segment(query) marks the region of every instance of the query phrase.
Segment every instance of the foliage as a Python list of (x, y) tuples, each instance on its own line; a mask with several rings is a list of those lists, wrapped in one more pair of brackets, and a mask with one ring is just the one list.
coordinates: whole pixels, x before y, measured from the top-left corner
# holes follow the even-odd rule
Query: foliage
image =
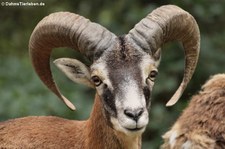
[[(114, 1), (92, 0), (69, 0), (62, 2), (55, 0), (43, 1), (46, 5), (41, 7), (15, 6), (0, 6), (0, 75), (0, 120), (33, 115), (55, 115), (71, 119), (86, 119), (90, 113), (93, 101), (94, 91), (83, 86), (74, 84), (63, 76), (59, 71), (52, 67), (57, 81), (64, 94), (77, 105), (77, 112), (70, 111), (47, 89), (43, 85), (34, 72), (28, 57), (28, 44), (30, 35), (37, 22), (50, 13), (57, 11), (69, 11), (77, 13), (101, 24), (118, 35), (127, 33), (140, 19), (144, 17), (155, 8), (164, 4), (174, 4), (179, 6), (191, 13), (196, 19), (199, 25), (201, 32), (201, 51), (200, 58), (196, 72), (191, 82), (185, 92), (181, 100), (173, 107), (165, 107), (165, 103), (172, 95), (178, 86), (182, 78), (183, 72), (183, 55), (181, 46), (177, 44), (167, 44), (163, 49), (162, 61), (159, 70), (160, 75), (157, 79), (152, 98), (152, 104), (150, 112), (150, 122), (146, 131), (143, 136), (144, 143), (143, 148), (154, 149), (158, 148), (162, 143), (161, 136), (173, 123), (185, 107), (191, 96), (197, 92), (209, 76), (218, 73), (223, 73), (225, 66), (225, 30), (224, 26), (225, 22), (225, 1), (213, 0), (167, 0), (151, 1), (143, 0), (139, 1), (131, 0), (118, 0)], [(78, 56), (66, 49), (66, 53), (59, 50), (53, 54), (53, 59), (62, 55), (71, 57)], [(36, 0), (32, 2), (41, 2)]]

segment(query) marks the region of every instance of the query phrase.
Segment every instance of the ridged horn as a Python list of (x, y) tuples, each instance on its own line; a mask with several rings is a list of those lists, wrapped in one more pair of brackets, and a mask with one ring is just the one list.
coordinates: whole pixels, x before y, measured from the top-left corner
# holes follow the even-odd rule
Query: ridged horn
[(199, 55), (200, 47), (200, 34), (198, 26), (194, 18), (189, 13), (178, 7), (173, 5), (166, 5), (156, 9), (145, 18), (140, 21), (128, 34), (129, 38), (138, 46), (144, 50), (148, 53), (153, 56), (154, 54), (161, 46), (167, 42), (176, 40), (181, 42), (183, 46), (185, 55), (185, 66), (183, 79), (179, 87), (175, 93), (170, 100), (165, 104), (168, 106), (174, 105), (178, 100), (181, 96), (192, 76), (196, 67)]
[(103, 27), (95, 23), (90, 22), (89, 20), (83, 17), (73, 13), (65, 12), (56, 12), (58, 13), (53, 13), (43, 19), (38, 23), (33, 32), (30, 38), (29, 45), (29, 50), (32, 63), (34, 68), (35, 68), (36, 72), (45, 85), (61, 99), (71, 110), (75, 110), (75, 106), (67, 99), (61, 94), (58, 88), (53, 79), (50, 67), (50, 57), (52, 49), (60, 47), (68, 47), (77, 50), (85, 56), (91, 60), (93, 60), (95, 54), (99, 54), (112, 45), (113, 40), (114, 40), (116, 36)]

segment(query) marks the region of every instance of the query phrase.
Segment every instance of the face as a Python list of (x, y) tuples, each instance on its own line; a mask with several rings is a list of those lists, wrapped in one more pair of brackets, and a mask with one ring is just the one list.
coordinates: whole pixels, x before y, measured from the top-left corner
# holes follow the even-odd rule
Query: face
[(139, 134), (143, 132), (149, 120), (148, 115), (148, 110), (150, 106), (150, 99), (152, 88), (154, 84), (154, 80), (157, 74), (157, 69), (158, 63), (148, 54), (141, 50), (136, 49), (127, 41), (123, 38), (119, 38), (118, 45), (111, 50), (106, 51), (102, 54), (100, 58), (95, 61), (91, 67), (91, 78), (101, 99), (102, 103), (104, 107), (104, 113), (108, 121), (115, 130), (122, 132), (126, 134)]

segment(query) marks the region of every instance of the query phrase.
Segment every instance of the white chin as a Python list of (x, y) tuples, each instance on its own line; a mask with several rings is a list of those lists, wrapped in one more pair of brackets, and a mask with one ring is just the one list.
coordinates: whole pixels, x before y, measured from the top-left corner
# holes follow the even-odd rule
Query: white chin
[(111, 122), (113, 125), (113, 127), (115, 130), (130, 136), (131, 135), (141, 135), (145, 130), (146, 126), (145, 126), (138, 128), (129, 128), (121, 125), (117, 119), (113, 117), (111, 117)]

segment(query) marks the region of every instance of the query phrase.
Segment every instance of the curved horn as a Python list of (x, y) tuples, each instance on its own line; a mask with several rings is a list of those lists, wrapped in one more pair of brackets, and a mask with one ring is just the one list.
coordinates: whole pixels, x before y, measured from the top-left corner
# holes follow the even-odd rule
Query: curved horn
[(29, 44), (30, 56), (34, 67), (38, 75), (45, 85), (61, 99), (70, 109), (75, 110), (75, 106), (67, 99), (62, 95), (58, 89), (57, 85), (55, 83), (51, 73), (50, 64), (50, 58), (51, 52), (53, 48), (64, 47), (69, 47), (77, 50), (83, 54), (92, 61), (96, 55), (98, 55), (106, 49), (111, 46), (114, 39), (115, 39), (115, 35), (110, 32), (103, 27), (95, 23), (90, 22), (89, 20), (81, 16), (72, 13), (66, 12), (57, 12), (50, 15), (41, 20), (35, 28), (30, 38)]
[(198, 26), (194, 18), (187, 12), (176, 6), (172, 5), (167, 5), (158, 8), (151, 13), (145, 18), (140, 21), (129, 33), (128, 35), (134, 42), (136, 44), (148, 53), (154, 57), (154, 54), (164, 43), (175, 40), (182, 42), (184, 48), (185, 58), (185, 65), (184, 74), (182, 82), (177, 90), (170, 100), (165, 105), (170, 106), (176, 103), (182, 94), (191, 78), (193, 74), (197, 64), (200, 48), (200, 35)]

